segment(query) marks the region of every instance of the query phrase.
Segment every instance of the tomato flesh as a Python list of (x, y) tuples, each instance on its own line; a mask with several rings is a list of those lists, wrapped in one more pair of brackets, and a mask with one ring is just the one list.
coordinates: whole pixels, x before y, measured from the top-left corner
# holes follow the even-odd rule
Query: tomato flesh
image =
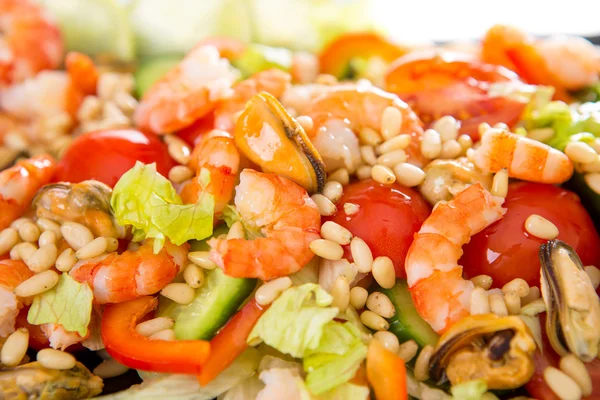
[(464, 267), (464, 275), (469, 278), (481, 274), (490, 275), (493, 279), (493, 287), (500, 287), (517, 277), (525, 279), (530, 286), (539, 286), (540, 273), (539, 248), (545, 241), (527, 233), (524, 226), (526, 219), (532, 214), (537, 214), (549, 220), (556, 225), (559, 231), (558, 238), (573, 247), (585, 265), (597, 265), (600, 260), (600, 239), (591, 219), (576, 194), (560, 187), (534, 183), (519, 182), (510, 184), (504, 207), (508, 210), (503, 218), (472, 237), (471, 242), (463, 247), (464, 255), (458, 263)]
[[(414, 236), (430, 213), (430, 208), (428, 204), (418, 192), (413, 189), (395, 183), (391, 185), (383, 185), (371, 180), (366, 180), (346, 186), (342, 197), (337, 204), (338, 210), (337, 214), (330, 219), (348, 229), (353, 235), (361, 238), (369, 245), (374, 257), (387, 256), (393, 261), (397, 277), (406, 277), (404, 266), (405, 258)], [(346, 214), (343, 207), (344, 203), (352, 203), (359, 206), (359, 212), (350, 215)], [(348, 248), (346, 257), (350, 257)]]
[(82, 135), (71, 144), (59, 164), (57, 175), (57, 180), (75, 183), (90, 179), (98, 180), (110, 186), (114, 186), (121, 176), (135, 165), (138, 160), (146, 164), (156, 162), (158, 172), (165, 176), (175, 163), (168, 154), (167, 148), (156, 135), (144, 133), (133, 129), (116, 129), (92, 132)]

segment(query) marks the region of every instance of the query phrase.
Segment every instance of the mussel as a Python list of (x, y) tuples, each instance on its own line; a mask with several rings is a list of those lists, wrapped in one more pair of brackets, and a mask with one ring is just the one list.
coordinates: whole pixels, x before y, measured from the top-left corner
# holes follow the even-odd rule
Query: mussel
[(534, 371), (533, 355), (536, 345), (527, 327), (519, 317), (515, 316), (499, 317), (493, 314), (483, 314), (467, 316), (456, 323), (441, 337), (432, 356), (429, 370), (431, 378), (439, 384), (449, 380), (452, 385), (463, 383), (472, 380), (482, 379), (486, 381), (488, 389), (507, 389), (519, 387), (530, 379)]
[(29, 399), (52, 400), (65, 400), (91, 398), (101, 393), (103, 386), (102, 379), (94, 375), (82, 364), (77, 362), (75, 366), (68, 370), (60, 370), (45, 368), (38, 362), (33, 362), (13, 368), (0, 368), (0, 399)]
[(265, 92), (253, 96), (236, 122), (234, 137), (237, 146), (252, 162), (260, 166), (264, 172), (276, 173), (288, 178), (302, 186), (310, 193), (321, 191), (326, 181), (325, 166), (321, 157), (313, 145), (300, 124), (293, 118), (289, 114), (276, 98)]
[(88, 227), (95, 236), (122, 238), (126, 235), (125, 228), (117, 224), (111, 211), (110, 200), (112, 191), (110, 187), (101, 182), (93, 180), (89, 180), (78, 183), (68, 183), (64, 182), (46, 185), (38, 191), (33, 201), (33, 207), (37, 218), (46, 218), (61, 223), (68, 221), (80, 223)]
[(546, 330), (550, 343), (556, 352), (562, 356), (571, 352), (585, 362), (591, 361), (598, 356), (600, 337), (600, 300), (576, 252), (567, 244), (559, 240), (551, 240), (540, 247), (539, 254), (542, 268), (541, 281), (541, 293), (547, 308), (546, 325)]

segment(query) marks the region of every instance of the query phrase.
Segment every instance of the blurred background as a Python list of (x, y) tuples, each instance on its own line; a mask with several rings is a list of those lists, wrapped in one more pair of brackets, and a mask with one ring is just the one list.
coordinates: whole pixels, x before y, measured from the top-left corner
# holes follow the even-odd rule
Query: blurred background
[(423, 44), (433, 41), (467, 40), (480, 37), (493, 23), (507, 23), (517, 25), (532, 33), (543, 35), (559, 33), (599, 37), (600, 0), (506, 0), (500, 1), (452, 0), (239, 0), (36, 0), (46, 6), (58, 20), (65, 34), (69, 49), (109, 55), (124, 61), (165, 54), (183, 54), (200, 39), (207, 36), (224, 35), (266, 44), (290, 47), (294, 49), (317, 50), (332, 37), (347, 31), (374, 30), (384, 33), (402, 43)]

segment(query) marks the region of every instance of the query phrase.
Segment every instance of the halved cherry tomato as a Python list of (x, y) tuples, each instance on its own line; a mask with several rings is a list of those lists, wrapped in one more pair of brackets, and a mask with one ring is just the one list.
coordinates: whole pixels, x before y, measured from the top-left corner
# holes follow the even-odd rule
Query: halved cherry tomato
[(15, 325), (18, 329), (22, 327), (27, 329), (29, 333), (29, 346), (38, 351), (44, 348), (49, 347), (49, 341), (46, 337), (39, 325), (33, 325), (28, 322), (27, 317), (29, 311), (29, 307), (23, 307), (19, 312), (16, 319)]
[(563, 240), (575, 249), (584, 265), (600, 265), (600, 239), (591, 219), (576, 194), (560, 187), (534, 183), (519, 182), (510, 184), (504, 207), (508, 209), (503, 218), (473, 237), (470, 243), (464, 246), (464, 255), (458, 263), (464, 267), (464, 273), (467, 278), (482, 274), (490, 275), (493, 279), (493, 287), (500, 287), (515, 278), (524, 278), (530, 286), (539, 286), (540, 276), (539, 247), (546, 241), (528, 234), (524, 228), (525, 220), (532, 214), (538, 214), (554, 223), (559, 231), (558, 239)]
[[(383, 185), (371, 180), (365, 180), (344, 187), (344, 194), (337, 204), (338, 210), (337, 214), (329, 219), (347, 228), (355, 236), (362, 238), (370, 247), (374, 257), (381, 256), (388, 256), (393, 261), (397, 277), (406, 278), (404, 263), (408, 250), (413, 241), (413, 237), (430, 213), (430, 207), (419, 193), (411, 188), (405, 187), (397, 183), (390, 185)], [(346, 214), (343, 207), (344, 203), (352, 203), (359, 206), (359, 211), (351, 215)]]
[(147, 163), (156, 163), (158, 172), (165, 176), (175, 163), (168, 154), (167, 148), (156, 135), (132, 129), (115, 129), (88, 133), (81, 136), (70, 145), (58, 166), (57, 177), (58, 181), (79, 182), (90, 179), (98, 180), (110, 186), (114, 186), (121, 176), (135, 165), (137, 160)]
[(388, 350), (377, 340), (372, 340), (369, 344), (366, 362), (367, 377), (375, 393), (377, 400), (405, 400), (408, 398), (406, 377), (406, 369), (404, 361), (397, 355)]
[(193, 147), (198, 143), (199, 139), (203, 134), (208, 132), (213, 129), (214, 125), (214, 113), (210, 113), (205, 116), (199, 119), (190, 125), (180, 130), (176, 134), (191, 146)]

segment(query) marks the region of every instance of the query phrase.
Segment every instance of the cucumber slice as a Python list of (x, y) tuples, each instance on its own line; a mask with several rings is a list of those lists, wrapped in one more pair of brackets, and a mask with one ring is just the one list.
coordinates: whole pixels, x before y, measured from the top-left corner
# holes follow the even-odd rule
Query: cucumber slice
[(115, 0), (37, 0), (57, 21), (64, 37), (67, 50), (77, 51), (94, 56), (105, 56), (110, 59), (114, 59), (122, 61), (131, 61), (135, 59), (135, 45), (134, 34), (129, 19), (127, 8)]
[(137, 96), (141, 98), (144, 93), (159, 79), (164, 76), (167, 72), (181, 61), (182, 57), (180, 56), (166, 56), (162, 57), (155, 57), (141, 63), (135, 74), (135, 89)]
[(396, 312), (395, 316), (387, 320), (390, 324), (389, 331), (395, 334), (399, 339), (401, 343), (410, 340), (414, 340), (421, 348), (427, 345), (435, 346), (438, 342), (439, 336), (430, 326), (418, 313), (412, 300), (406, 281), (402, 280), (397, 280), (395, 286), (390, 289), (377, 288), (377, 290), (383, 293), (389, 297), (393, 304)]

